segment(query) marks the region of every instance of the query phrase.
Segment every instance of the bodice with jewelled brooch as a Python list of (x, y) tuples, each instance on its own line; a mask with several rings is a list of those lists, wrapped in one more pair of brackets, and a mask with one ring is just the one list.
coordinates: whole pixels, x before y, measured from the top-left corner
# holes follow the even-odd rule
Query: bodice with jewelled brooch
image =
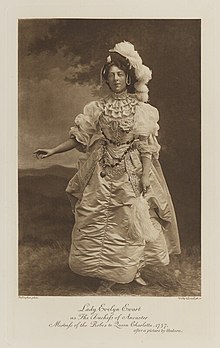
[[(137, 177), (137, 173), (142, 166), (139, 156), (157, 156), (160, 148), (156, 138), (159, 127), (157, 123), (159, 117), (157, 109), (150, 105), (139, 101), (135, 95), (129, 94), (126, 91), (119, 94), (112, 93), (107, 97), (100, 100), (88, 103), (84, 108), (83, 113), (76, 116), (74, 124), (70, 131), (70, 137), (76, 139), (78, 143), (82, 145), (87, 154), (87, 159), (85, 165), (81, 165), (81, 170), (78, 171), (78, 176), (82, 176), (80, 180), (86, 185), (88, 177), (93, 171), (97, 162), (100, 163), (102, 170), (100, 175), (105, 176), (111, 173), (113, 176), (127, 171), (131, 181), (134, 182), (133, 177)], [(144, 137), (145, 141), (140, 139)]]
[(125, 164), (124, 160), (127, 153), (131, 150), (134, 139), (133, 129), (134, 123), (134, 118), (136, 111), (136, 107), (138, 103), (137, 99), (126, 92), (118, 94), (113, 93), (109, 96), (101, 100), (100, 104), (102, 112), (99, 118), (99, 125), (105, 140), (103, 148), (103, 154), (101, 162), (103, 169), (100, 176), (105, 176), (107, 172), (112, 172), (115, 174), (125, 170)]
[(133, 135), (131, 131), (134, 125), (134, 116), (136, 111), (136, 107), (138, 103), (138, 101), (135, 96), (131, 95), (126, 92), (123, 92), (119, 94), (113, 93), (108, 97), (101, 100), (100, 104), (102, 112), (99, 120), (99, 124), (102, 131), (103, 135), (113, 143), (120, 145), (133, 140)]

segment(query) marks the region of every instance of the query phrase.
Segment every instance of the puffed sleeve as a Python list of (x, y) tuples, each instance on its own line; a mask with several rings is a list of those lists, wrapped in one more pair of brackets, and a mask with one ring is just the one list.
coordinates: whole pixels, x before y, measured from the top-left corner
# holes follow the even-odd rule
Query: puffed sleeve
[(98, 122), (101, 111), (98, 101), (94, 101), (89, 103), (84, 107), (83, 112), (83, 113), (76, 116), (73, 127), (72, 126), (69, 133), (70, 137), (70, 138), (74, 138), (80, 143), (86, 146), (90, 146), (91, 140), (96, 134), (97, 136), (98, 126)]
[(157, 139), (159, 127), (158, 123), (159, 119), (159, 113), (157, 109), (149, 104), (143, 103), (139, 103), (136, 109), (133, 132), (137, 140), (135, 145), (141, 154), (141, 156), (145, 156), (149, 158), (153, 156), (157, 158), (159, 157), (160, 146), (158, 143)]

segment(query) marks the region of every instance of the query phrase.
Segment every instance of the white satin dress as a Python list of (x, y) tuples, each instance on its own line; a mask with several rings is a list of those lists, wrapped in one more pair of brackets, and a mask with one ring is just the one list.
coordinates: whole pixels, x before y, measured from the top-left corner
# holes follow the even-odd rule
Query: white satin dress
[[(79, 161), (78, 172), (70, 181), (66, 190), (70, 200), (77, 198), (77, 202), (74, 206), (75, 222), (72, 233), (72, 241), (69, 259), (69, 264), (72, 271), (83, 276), (95, 277), (120, 283), (130, 283), (142, 267), (149, 265), (168, 265), (170, 253), (180, 253), (180, 244), (175, 214), (172, 202), (158, 159), (160, 147), (157, 141), (159, 115), (157, 109), (149, 104), (138, 101), (135, 95), (124, 92), (120, 94), (112, 94), (99, 101), (94, 101), (86, 105), (82, 113), (75, 118), (75, 123), (70, 132), (70, 137), (75, 137), (87, 157)], [(136, 219), (132, 212), (135, 202), (141, 195), (140, 179), (142, 174), (142, 156), (146, 156), (151, 159), (150, 180), (151, 187), (146, 197), (149, 209), (150, 222), (157, 232), (156, 238), (152, 239), (140, 238), (133, 238), (129, 231), (132, 222), (130, 218)], [(142, 224), (143, 236), (147, 235), (147, 229), (149, 225)]]

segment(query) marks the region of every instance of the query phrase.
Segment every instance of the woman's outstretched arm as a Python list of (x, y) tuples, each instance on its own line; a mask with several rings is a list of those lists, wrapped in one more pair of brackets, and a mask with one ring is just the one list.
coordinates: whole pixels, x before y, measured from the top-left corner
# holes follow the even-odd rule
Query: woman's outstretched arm
[(51, 149), (38, 149), (33, 152), (33, 153), (38, 159), (42, 159), (46, 158), (55, 154), (62, 153), (73, 149), (79, 145), (75, 138), (71, 138), (66, 141)]

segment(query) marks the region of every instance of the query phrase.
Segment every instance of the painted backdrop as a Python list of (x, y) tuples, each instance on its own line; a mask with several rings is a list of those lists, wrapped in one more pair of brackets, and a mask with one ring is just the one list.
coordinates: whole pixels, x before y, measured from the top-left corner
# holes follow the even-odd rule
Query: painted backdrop
[[(75, 168), (79, 153), (73, 151), (38, 162), (32, 155), (33, 150), (40, 147), (52, 147), (65, 140), (68, 136), (68, 132), (76, 115), (81, 112), (84, 105), (107, 91), (106, 87), (100, 88), (100, 70), (108, 54), (108, 49), (113, 47), (116, 43), (124, 40), (132, 42), (146, 64), (153, 71), (153, 79), (149, 82), (150, 96), (150, 103), (158, 108), (160, 115), (160, 124), (159, 141), (162, 147), (160, 159), (174, 202), (176, 209), (182, 243), (185, 245), (192, 244), (200, 245), (200, 112), (201, 108), (200, 91), (201, 66), (200, 61), (200, 20), (186, 19), (171, 20), (117, 19), (24, 19), (19, 21), (18, 25), (19, 117), (19, 172), (22, 179), (24, 173), (39, 169), (44, 170), (56, 165)], [(20, 188), (27, 193), (28, 187), (33, 187), (33, 180), (29, 182), (21, 180)], [(22, 220), (28, 215), (23, 206)], [(63, 191), (66, 182), (62, 182), (60, 187)], [(21, 192), (21, 204), (25, 205), (23, 197)], [(34, 199), (29, 197), (28, 205)]]

